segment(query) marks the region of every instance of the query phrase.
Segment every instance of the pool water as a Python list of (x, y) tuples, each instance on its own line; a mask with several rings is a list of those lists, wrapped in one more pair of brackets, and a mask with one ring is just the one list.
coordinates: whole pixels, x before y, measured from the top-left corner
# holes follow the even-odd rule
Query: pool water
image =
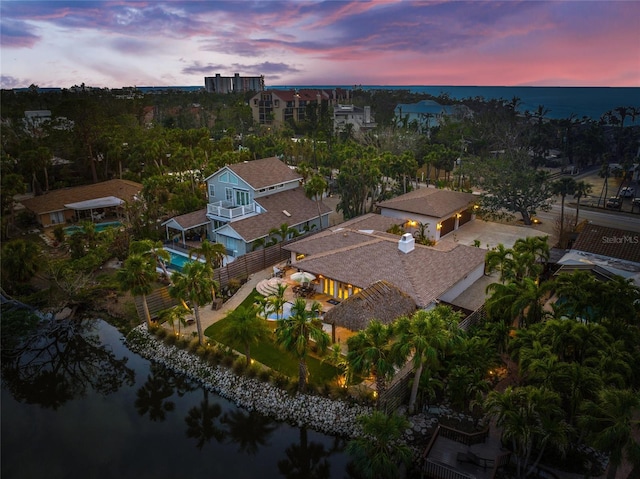
[[(109, 228), (116, 228), (122, 226), (122, 223), (118, 221), (108, 222), (95, 224), (95, 229), (96, 233), (102, 232)], [(64, 232), (66, 236), (72, 235), (76, 233), (84, 231), (82, 226), (77, 225), (73, 225), (64, 228)]]
[[(168, 269), (181, 272), (186, 264), (193, 262), (195, 259), (194, 257), (190, 257), (184, 253), (179, 252), (168, 248), (163, 248), (168, 252), (170, 256), (170, 261), (167, 267)], [(201, 263), (205, 260), (200, 259)]]
[(291, 315), (291, 308), (293, 304), (289, 302), (285, 302), (287, 303), (284, 303), (282, 312), (278, 314), (274, 313), (269, 314), (266, 319), (270, 321), (277, 321), (275, 320), (287, 318)]

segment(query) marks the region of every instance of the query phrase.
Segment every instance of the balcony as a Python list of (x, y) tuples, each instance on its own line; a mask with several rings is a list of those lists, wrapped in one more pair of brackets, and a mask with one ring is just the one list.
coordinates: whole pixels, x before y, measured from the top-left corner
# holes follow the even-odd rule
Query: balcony
[(232, 220), (240, 218), (244, 216), (251, 215), (257, 212), (255, 202), (247, 205), (233, 207), (229, 203), (222, 201), (207, 204), (207, 214), (221, 220)]

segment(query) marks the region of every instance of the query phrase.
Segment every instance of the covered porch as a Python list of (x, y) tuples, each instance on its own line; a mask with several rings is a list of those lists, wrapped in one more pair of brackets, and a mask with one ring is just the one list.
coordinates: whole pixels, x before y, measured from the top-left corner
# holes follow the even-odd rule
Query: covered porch
[(63, 205), (66, 209), (74, 211), (74, 222), (88, 220), (97, 223), (109, 219), (122, 217), (124, 201), (116, 196), (107, 196), (78, 202), (70, 203)]
[(203, 209), (197, 211), (174, 217), (162, 223), (165, 228), (166, 234), (166, 240), (175, 243), (180, 243), (184, 248), (199, 243), (203, 239), (208, 238), (208, 228), (210, 224), (210, 220), (206, 215), (207, 210)]

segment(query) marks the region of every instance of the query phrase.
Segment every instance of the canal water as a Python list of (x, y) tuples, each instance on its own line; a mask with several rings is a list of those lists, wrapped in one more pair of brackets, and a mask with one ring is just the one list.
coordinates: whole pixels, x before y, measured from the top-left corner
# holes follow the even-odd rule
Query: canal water
[(342, 478), (346, 476), (348, 457), (344, 452), (344, 441), (314, 431), (296, 428), (247, 411), (181, 377), (138, 356), (127, 349), (119, 332), (102, 320), (52, 321), (15, 342), (3, 340), (1, 411), (1, 473), (3, 479), (187, 478)]

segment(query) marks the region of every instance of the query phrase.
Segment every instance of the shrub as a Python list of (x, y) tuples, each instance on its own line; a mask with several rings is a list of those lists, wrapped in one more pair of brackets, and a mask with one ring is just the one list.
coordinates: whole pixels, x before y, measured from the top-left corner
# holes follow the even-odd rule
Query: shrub
[(290, 381), (288, 377), (279, 373), (274, 373), (272, 379), (274, 385), (279, 388), (282, 389), (286, 390), (288, 385)]
[(246, 360), (244, 357), (238, 357), (233, 363), (232, 370), (233, 368), (234, 373), (238, 375), (242, 375), (245, 371), (247, 369)]
[(261, 367), (255, 364), (252, 364), (247, 368), (245, 373), (247, 377), (252, 378), (256, 378), (261, 371)]
[(266, 369), (261, 369), (258, 373), (258, 379), (264, 382), (269, 382), (269, 381), (271, 378), (271, 374), (270, 370)]
[(170, 334), (166, 334), (164, 340), (166, 344), (171, 345), (175, 345), (178, 341), (178, 339), (176, 335), (169, 333)]
[(228, 368), (232, 366), (234, 362), (234, 356), (226, 353), (224, 353), (221, 359), (221, 364), (226, 367)]

